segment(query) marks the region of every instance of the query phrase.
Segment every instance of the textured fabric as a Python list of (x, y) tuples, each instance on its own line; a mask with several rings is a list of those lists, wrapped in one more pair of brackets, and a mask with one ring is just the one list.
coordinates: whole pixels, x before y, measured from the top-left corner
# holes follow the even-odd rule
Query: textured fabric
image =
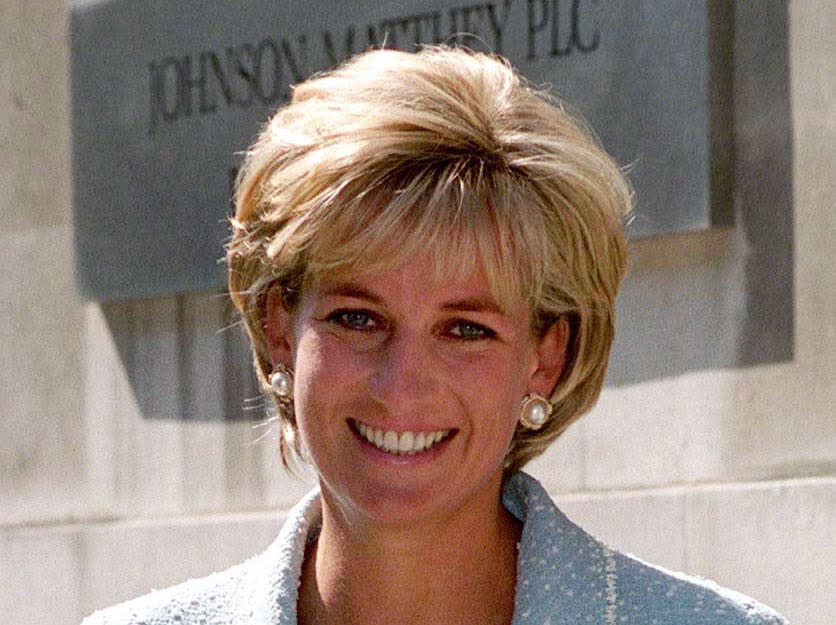
[(508, 510), (524, 523), (518, 558), (517, 584), (513, 625), (630, 625), (785, 625), (785, 620), (769, 608), (743, 595), (720, 587), (712, 582), (667, 571), (611, 549), (581, 529), (560, 512), (540, 484), (527, 474), (517, 473), (506, 483), (503, 493), (503, 503)]
[[(771, 609), (749, 598), (700, 579), (672, 573), (611, 549), (572, 523), (556, 507), (540, 484), (525, 473), (516, 473), (505, 484), (501, 500), (508, 510), (524, 523), (519, 551), (513, 625), (785, 625), (785, 621)], [(194, 580), (103, 610), (88, 617), (81, 625), (295, 625), (299, 579), (306, 546), (322, 519), (318, 491), (314, 491), (293, 508), (276, 541), (263, 553), (224, 572)]]

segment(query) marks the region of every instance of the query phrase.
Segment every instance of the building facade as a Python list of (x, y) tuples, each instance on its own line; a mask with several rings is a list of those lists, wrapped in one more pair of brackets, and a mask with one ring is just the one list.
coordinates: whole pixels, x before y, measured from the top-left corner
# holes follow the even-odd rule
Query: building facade
[[(71, 625), (95, 609), (239, 562), (269, 544), (289, 507), (310, 487), (311, 479), (285, 475), (278, 459), (275, 433), (256, 427), (263, 403), (245, 369), (246, 349), (222, 293), (213, 292), (104, 303), (82, 299), (74, 283), (70, 89), (67, 13), (63, 2), (8, 0), (0, 3), (0, 198), (5, 218), (0, 243), (0, 441), (0, 613), (9, 623)], [(762, 364), (693, 367), (641, 380), (620, 373), (621, 381), (606, 388), (597, 407), (531, 466), (567, 514), (615, 547), (667, 567), (710, 578), (766, 602), (797, 624), (828, 625), (836, 620), (836, 376), (836, 150), (836, 6), (827, 0), (789, 1), (789, 93), (792, 140), (792, 265), (790, 274), (774, 280), (792, 280), (792, 357)], [(725, 312), (744, 305), (751, 227), (745, 220), (729, 228), (635, 240), (626, 297), (650, 297), (654, 315), (685, 315), (689, 306), (675, 298), (717, 291)], [(743, 351), (751, 329), (731, 322), (684, 337), (679, 349), (700, 351), (716, 329), (727, 349)], [(756, 153), (771, 119), (737, 137)], [(240, 419), (242, 405), (257, 416)]]

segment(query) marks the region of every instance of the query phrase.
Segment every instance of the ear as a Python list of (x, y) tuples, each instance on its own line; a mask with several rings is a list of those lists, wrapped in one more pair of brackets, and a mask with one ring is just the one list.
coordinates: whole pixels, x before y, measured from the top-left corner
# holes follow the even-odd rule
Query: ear
[(539, 340), (536, 350), (537, 366), (529, 381), (529, 391), (537, 392), (546, 397), (551, 395), (567, 363), (570, 334), (570, 325), (566, 318), (562, 317), (553, 323)]
[(265, 312), (263, 324), (263, 328), (271, 362), (274, 365), (282, 363), (290, 367), (293, 363), (293, 316), (287, 309), (279, 287), (270, 286), (265, 299)]

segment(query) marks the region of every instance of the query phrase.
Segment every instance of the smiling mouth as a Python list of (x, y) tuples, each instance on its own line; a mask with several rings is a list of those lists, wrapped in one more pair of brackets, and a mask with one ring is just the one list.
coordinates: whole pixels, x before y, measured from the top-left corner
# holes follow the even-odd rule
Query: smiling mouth
[(352, 429), (363, 438), (380, 450), (393, 455), (405, 456), (418, 454), (431, 450), (449, 437), (453, 431), (449, 429), (430, 431), (408, 431), (398, 432), (376, 428), (356, 420), (349, 420)]

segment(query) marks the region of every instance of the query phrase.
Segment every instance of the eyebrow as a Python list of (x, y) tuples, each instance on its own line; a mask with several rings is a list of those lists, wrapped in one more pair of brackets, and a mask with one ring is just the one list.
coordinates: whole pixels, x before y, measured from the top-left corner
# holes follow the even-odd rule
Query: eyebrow
[(382, 298), (375, 293), (361, 286), (354, 283), (340, 283), (324, 290), (323, 294), (349, 297), (367, 300), (377, 304), (383, 304)]
[[(475, 296), (453, 300), (442, 304), (441, 309), (449, 311), (476, 312), (494, 313), (502, 315), (506, 312), (495, 300), (489, 297)], [(324, 290), (323, 295), (342, 296), (366, 300), (383, 306), (384, 302), (380, 296), (372, 291), (357, 284), (348, 282), (338, 284)]]
[(452, 301), (442, 305), (442, 309), (449, 310), (471, 312), (486, 312), (500, 314), (504, 314), (504, 310), (491, 298), (475, 296)]

